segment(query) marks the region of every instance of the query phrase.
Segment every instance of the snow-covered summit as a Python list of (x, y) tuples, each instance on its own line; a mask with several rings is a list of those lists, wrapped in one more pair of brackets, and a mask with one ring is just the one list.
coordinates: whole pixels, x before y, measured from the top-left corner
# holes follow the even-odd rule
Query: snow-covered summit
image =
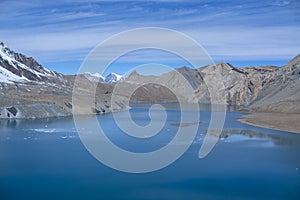
[(115, 73), (110, 73), (110, 74), (106, 76), (105, 81), (107, 83), (114, 83), (124, 79), (123, 76), (119, 75)]
[(115, 73), (111, 73), (109, 74), (105, 77), (98, 73), (95, 73), (93, 74), (89, 72), (85, 72), (84, 75), (87, 79), (93, 82), (99, 82), (110, 83), (114, 83), (124, 79), (123, 76)]
[(1, 40), (0, 42), (0, 82), (10, 83), (19, 82), (42, 81), (47, 81), (51, 82), (56, 81), (63, 81), (62, 75), (56, 72), (48, 70), (39, 64), (36, 60), (31, 57), (27, 57), (23, 54), (17, 53), (8, 48)]
[(89, 81), (96, 82), (103, 82), (105, 81), (105, 77), (104, 77), (100, 74), (99, 73), (95, 73), (93, 74), (89, 72), (85, 72), (84, 75)]

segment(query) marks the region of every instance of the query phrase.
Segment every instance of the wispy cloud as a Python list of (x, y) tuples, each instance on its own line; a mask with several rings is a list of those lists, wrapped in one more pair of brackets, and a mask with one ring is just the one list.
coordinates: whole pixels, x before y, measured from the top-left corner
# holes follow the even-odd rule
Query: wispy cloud
[(300, 30), (300, 17), (299, 13), (300, 5), (296, 0), (286, 0), (253, 2), (249, 0), (241, 1), (218, 0), (184, 1), (175, 0), (147, 1), (120, 1), (114, 2), (102, 0), (83, 1), (83, 0), (46, 1), (42, 4), (36, 0), (23, 1), (19, 0), (0, 1), (1, 10), (0, 17), (0, 38), (14, 49), (38, 58), (43, 62), (67, 61), (82, 60), (92, 48), (113, 34), (133, 28), (138, 28), (146, 26), (156, 26), (174, 29), (185, 33), (189, 35), (206, 48), (213, 58), (227, 60), (288, 59), (300, 52), (300, 43), (298, 37)]

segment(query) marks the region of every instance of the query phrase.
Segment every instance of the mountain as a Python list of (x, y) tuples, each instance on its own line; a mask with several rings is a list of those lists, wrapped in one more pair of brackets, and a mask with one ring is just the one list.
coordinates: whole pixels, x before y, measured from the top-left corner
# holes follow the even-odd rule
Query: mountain
[(124, 79), (122, 76), (115, 73), (111, 73), (105, 77), (105, 82), (108, 83), (114, 83)]
[[(125, 97), (129, 87), (133, 88), (140, 84), (140, 86), (131, 97), (131, 101), (135, 102), (146, 101), (156, 102), (159, 101), (177, 101), (176, 97), (171, 91), (178, 91), (177, 97), (182, 101), (196, 103), (196, 102), (205, 103), (211, 103), (210, 92), (213, 92), (220, 99), (225, 98), (225, 103), (231, 105), (236, 105), (248, 108), (255, 111), (300, 113), (300, 81), (299, 77), (300, 69), (300, 54), (283, 66), (284, 67), (269, 66), (238, 68), (228, 63), (219, 63), (195, 69), (184, 67), (179, 68), (160, 76), (143, 76), (134, 71), (122, 82), (124, 88), (118, 91)], [(192, 91), (187, 91), (186, 85), (183, 81), (187, 81), (192, 88)], [(222, 85), (216, 85), (216, 81), (217, 75)], [(215, 90), (209, 92), (208, 85)], [(224, 87), (224, 94), (219, 89)]]
[(115, 73), (111, 73), (105, 77), (98, 73), (95, 73), (93, 74), (89, 72), (85, 72), (84, 75), (86, 78), (92, 82), (98, 82), (111, 83), (109, 84), (115, 83), (119, 81), (124, 79), (123, 76), (119, 75)]
[(281, 68), (277, 69), (275, 75), (265, 81), (264, 87), (262, 89), (259, 96), (256, 99), (250, 106), (253, 110), (258, 111), (275, 112), (296, 113), (300, 113), (300, 55), (298, 55)]
[[(47, 69), (32, 58), (11, 50), (0, 42), (0, 118), (40, 118), (45, 117), (68, 116), (72, 115), (74, 89), (76, 85), (76, 94), (82, 104), (80, 114), (103, 113), (112, 112), (127, 108), (125, 99), (129, 97), (131, 102), (174, 102), (179, 101), (194, 103), (211, 103), (211, 96), (217, 97), (215, 103), (225, 103), (231, 105), (237, 105), (258, 112), (300, 113), (300, 54), (294, 58), (282, 67), (271, 66), (251, 67), (239, 68), (223, 62), (194, 69), (187, 67), (182, 67), (158, 76), (146, 76), (139, 74), (135, 71), (125, 78), (117, 74), (112, 73), (105, 77), (98, 74), (87, 73), (78, 75), (66, 76)], [(85, 105), (86, 98), (95, 98), (95, 105)], [(89, 88), (96, 88), (96, 94), (89, 90)], [(112, 101), (112, 91), (116, 98)], [(134, 91), (131, 95), (129, 91)]]
[[(50, 70), (44, 67), (34, 59), (13, 51), (8, 48), (3, 42), (0, 42), (0, 118), (7, 118), (11, 119), (16, 118), (42, 118), (64, 116), (71, 116), (73, 107), (72, 101), (74, 82), (76, 76), (65, 76), (59, 73)], [(119, 100), (112, 109), (110, 98), (113, 84), (99, 83), (96, 93), (95, 104), (89, 107), (85, 107), (83, 114), (98, 113), (105, 113), (123, 109), (122, 99)], [(100, 74), (86, 74), (78, 76), (77, 87), (84, 97), (95, 96), (87, 88), (92, 87), (94, 83), (85, 77), (93, 78), (97, 77), (97, 81), (102, 78)]]
[[(226, 103), (231, 105), (248, 106), (254, 101), (256, 100), (265, 84), (267, 82), (275, 76), (277, 71), (280, 68), (271, 66), (253, 67), (239, 68), (235, 67), (228, 63), (219, 63), (217, 64), (208, 66), (204, 68), (200, 68), (197, 70), (204, 74), (204, 79), (206, 80), (206, 84), (214, 85), (215, 83), (209, 79), (205, 78), (208, 74), (212, 74), (216, 72), (221, 76), (221, 80), (224, 86), (225, 96)], [(200, 90), (196, 91), (200, 94), (203, 92)]]
[(47, 69), (40, 65), (36, 60), (31, 57), (27, 57), (23, 54), (17, 53), (9, 49), (4, 43), (0, 41), (0, 82), (10, 83), (21, 82), (19, 83), (34, 82), (64, 82), (63, 75), (53, 71)]
[[(31, 57), (27, 57), (21, 53), (17, 53), (8, 48), (4, 43), (0, 41), (0, 82), (11, 83), (17, 83), (40, 82), (52, 82), (57, 83), (65, 81), (62, 74), (50, 70), (44, 67)], [(86, 78), (93, 82), (99, 82), (114, 83), (123, 79), (122, 76), (115, 73), (111, 73), (105, 77), (98, 73), (93, 73), (87, 72), (83, 74)]]
[(93, 74), (89, 72), (85, 72), (84, 75), (86, 78), (92, 82), (105, 82), (105, 77), (104, 77), (100, 74), (99, 73), (95, 73)]

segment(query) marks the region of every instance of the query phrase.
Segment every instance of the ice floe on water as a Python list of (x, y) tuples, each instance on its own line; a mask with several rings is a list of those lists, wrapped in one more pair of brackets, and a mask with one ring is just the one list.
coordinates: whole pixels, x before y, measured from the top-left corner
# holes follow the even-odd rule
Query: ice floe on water
[(30, 129), (33, 131), (38, 132), (49, 133), (53, 133), (62, 132), (57, 129), (48, 129), (38, 128), (36, 129)]
[(11, 134), (12, 138), (8, 136), (4, 135), (0, 135), (0, 141), (7, 141), (12, 139), (15, 140), (19, 140), (30, 141), (35, 140), (52, 139), (74, 139), (79, 138), (75, 128), (74, 129), (60, 128), (35, 128), (31, 129), (24, 129), (22, 133), (17, 133), (13, 135), (12, 136)]
[(36, 128), (34, 129), (30, 129), (31, 131), (45, 133), (76, 133), (76, 130), (74, 129), (69, 129), (53, 128)]

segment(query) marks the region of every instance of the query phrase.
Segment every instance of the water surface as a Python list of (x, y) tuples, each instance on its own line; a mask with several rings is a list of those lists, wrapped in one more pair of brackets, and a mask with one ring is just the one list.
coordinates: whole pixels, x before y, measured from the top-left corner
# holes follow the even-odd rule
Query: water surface
[[(201, 121), (185, 125), (190, 126), (199, 126), (198, 134), (188, 151), (179, 159), (169, 166), (161, 170), (144, 174), (129, 174), (114, 170), (100, 163), (86, 150), (80, 140), (72, 118), (59, 118), (34, 120), (0, 121), (0, 199), (7, 199), (213, 199), (300, 199), (300, 135), (245, 125), (236, 120), (244, 113), (234, 112), (228, 112), (222, 136), (213, 151), (204, 159), (198, 159), (198, 153), (209, 124), (210, 116), (210, 110), (201, 110)], [(168, 144), (175, 134), (180, 125), (180, 111), (169, 107), (168, 112), (167, 123), (159, 134), (149, 139), (141, 139), (133, 138), (123, 133), (116, 125), (111, 114), (96, 116), (109, 139), (117, 145), (126, 150), (136, 152), (146, 152), (155, 150)], [(136, 123), (142, 125), (149, 123), (148, 108), (143, 105), (130, 110), (132, 116)]]

